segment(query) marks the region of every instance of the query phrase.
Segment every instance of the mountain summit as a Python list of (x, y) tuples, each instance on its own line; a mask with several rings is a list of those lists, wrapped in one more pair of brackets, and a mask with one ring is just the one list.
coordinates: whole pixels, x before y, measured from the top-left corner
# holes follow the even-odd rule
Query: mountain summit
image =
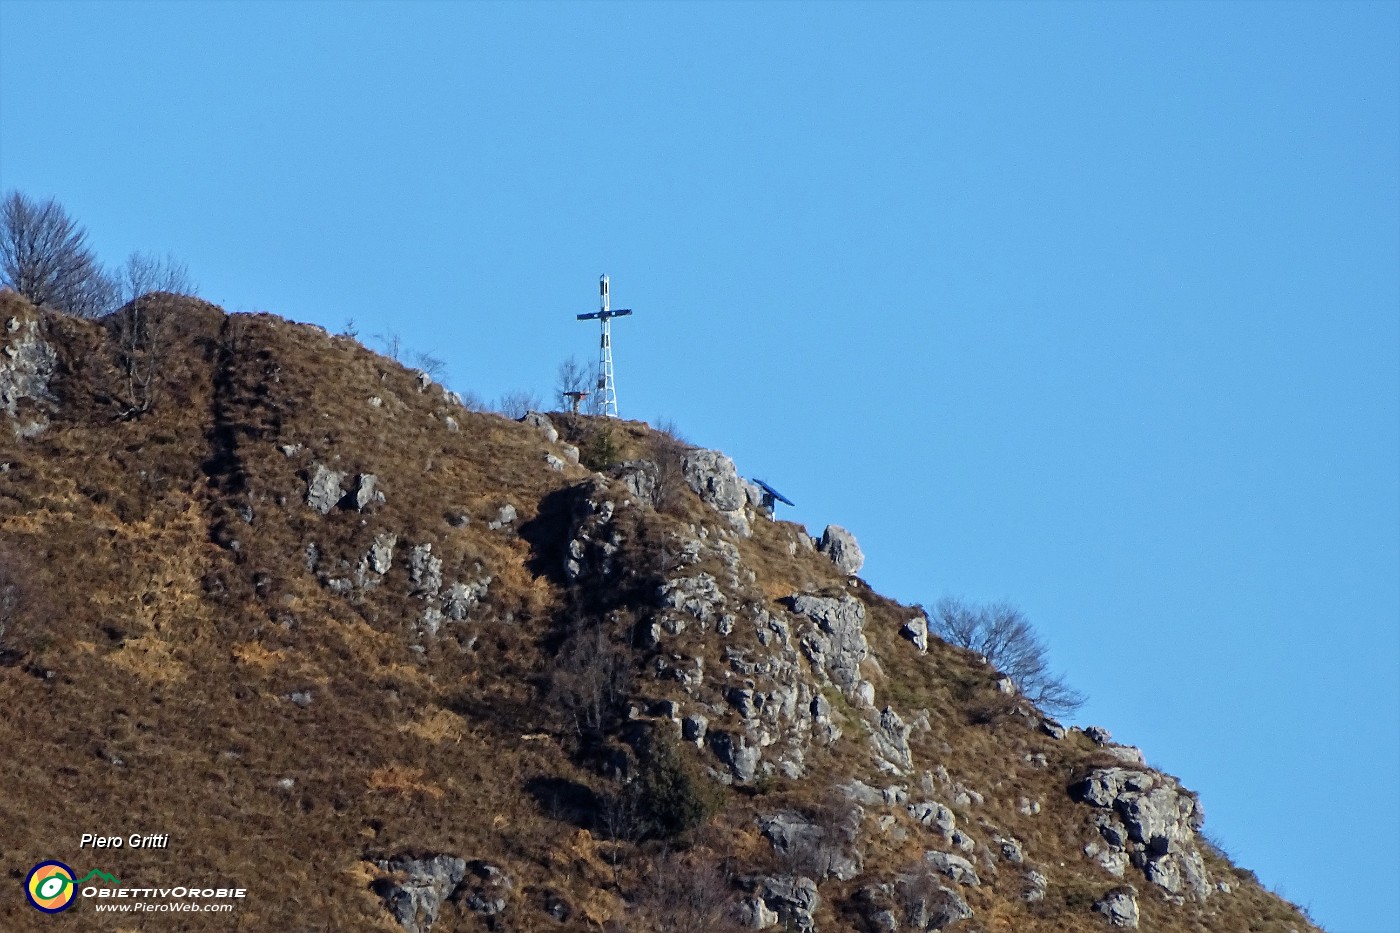
[[(725, 457), (639, 423), (533, 411), (519, 421), (466, 408), (453, 392), (348, 338), (267, 315), (230, 315), (201, 301), (157, 293), (98, 322), (41, 310), (6, 292), (0, 298), (0, 738), (6, 805), (0, 855), (10, 893), (0, 899), (0, 928), (58, 929), (21, 895), (32, 867), (52, 859), (103, 882), (78, 892), (69, 929), (483, 931), (1086, 931), (1122, 928), (1179, 933), (1300, 933), (1317, 928), (1208, 841), (1199, 797), (1101, 729), (1063, 728), (981, 656), (934, 638), (922, 610), (879, 596), (863, 580), (856, 537), (832, 526), (818, 536), (765, 514), (762, 495)], [(121, 904), (168, 904), (174, 887), (211, 891), (206, 901), (156, 917), (104, 916)]]

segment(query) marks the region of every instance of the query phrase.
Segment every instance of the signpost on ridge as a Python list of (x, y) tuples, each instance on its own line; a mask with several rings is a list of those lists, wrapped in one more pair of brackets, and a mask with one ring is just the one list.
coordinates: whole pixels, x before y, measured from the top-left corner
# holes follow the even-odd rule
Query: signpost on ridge
[(631, 315), (631, 309), (611, 309), (609, 295), (609, 277), (605, 274), (600, 277), (600, 310), (596, 312), (576, 315), (578, 320), (599, 320), (601, 324), (601, 334), (597, 384), (596, 389), (601, 395), (601, 411), (604, 416), (615, 418), (619, 418), (610, 335), (610, 322), (612, 318)]

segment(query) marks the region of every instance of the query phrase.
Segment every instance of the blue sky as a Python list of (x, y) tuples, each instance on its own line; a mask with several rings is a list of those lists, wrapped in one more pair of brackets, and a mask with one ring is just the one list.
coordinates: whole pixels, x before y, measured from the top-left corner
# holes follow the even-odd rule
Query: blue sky
[(488, 398), (522, 388), (549, 394), (561, 359), (593, 355), (597, 332), (572, 316), (595, 308), (597, 275), (611, 273), (614, 304), (637, 310), (614, 329), (622, 415), (673, 419), (692, 441), (724, 450), (799, 503), (792, 515), (816, 532), (832, 521), (857, 533), (874, 586), (905, 601), (1010, 599), (1027, 610), (1070, 682), (1092, 696), (1079, 720), (1104, 725), (1203, 794), (1210, 832), (1247, 867), (1335, 933), (1400, 929), (1400, 354), (1400, 4), (1070, 4), (33, 4), (0, 0), (0, 186), (60, 199), (112, 261), (137, 248), (179, 254), (212, 301), (371, 334), (392, 332), (447, 361), (450, 384)]

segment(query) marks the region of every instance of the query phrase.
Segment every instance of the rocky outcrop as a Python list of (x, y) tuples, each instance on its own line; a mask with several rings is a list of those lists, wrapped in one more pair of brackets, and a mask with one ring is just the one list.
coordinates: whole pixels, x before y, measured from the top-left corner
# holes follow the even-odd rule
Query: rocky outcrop
[(926, 617), (920, 616), (905, 623), (901, 630), (901, 636), (911, 642), (921, 655), (927, 653), (928, 647), (928, 621)]
[(542, 413), (534, 411), (529, 411), (517, 420), (521, 423), (534, 428), (540, 432), (548, 443), (557, 443), (560, 435), (550, 419)]
[(620, 464), (611, 471), (611, 475), (619, 480), (638, 504), (648, 508), (655, 508), (660, 487), (660, 469), (653, 461), (640, 459), (626, 461)]
[(870, 652), (864, 632), (866, 612), (864, 604), (847, 594), (837, 598), (808, 595), (794, 595), (786, 600), (793, 612), (814, 624), (805, 625), (798, 635), (799, 646), (813, 666), (821, 672), (847, 697), (857, 699), (862, 681), (860, 666)]
[(1184, 790), (1172, 779), (1159, 773), (1123, 768), (1100, 768), (1070, 788), (1073, 798), (1107, 812), (1098, 815), (1095, 822), (1101, 836), (1085, 845), (1085, 854), (1114, 876), (1123, 877), (1129, 864), (1141, 868), (1147, 880), (1175, 896), (1190, 894), (1204, 900), (1212, 891), (1196, 836), (1204, 818), (1194, 795)]
[(819, 909), (821, 902), (816, 883), (812, 879), (802, 876), (761, 876), (747, 881), (753, 893), (741, 906), (741, 921), (751, 929), (763, 929), (782, 924), (784, 929), (800, 933), (814, 933), (816, 926), (813, 914)]
[(320, 514), (325, 515), (338, 506), (355, 511), (362, 511), (371, 504), (385, 502), (384, 493), (378, 489), (378, 479), (376, 475), (368, 473), (357, 474), (348, 492), (343, 485), (348, 474), (330, 469), (320, 462), (313, 462), (306, 476), (306, 504)]
[(375, 883), (375, 889), (396, 921), (409, 933), (428, 933), (438, 916), (441, 905), (451, 896), (466, 875), (466, 863), (463, 859), (446, 855), (438, 855), (415, 859), (404, 855), (374, 863), (382, 870), (391, 874)]
[(48, 388), (57, 364), (57, 356), (51, 345), (40, 337), (37, 319), (22, 321), (16, 317), (10, 317), (0, 335), (5, 342), (0, 354), (0, 408), (10, 417), (15, 436), (21, 438), (35, 436), (47, 426), (47, 415), (55, 402)]
[(319, 462), (313, 462), (307, 477), (306, 504), (322, 515), (328, 514), (341, 500), (344, 495), (342, 484), (345, 477), (344, 473), (330, 469)]
[(832, 813), (819, 823), (793, 811), (784, 811), (759, 819), (760, 832), (772, 845), (775, 853), (788, 864), (810, 873), (820, 880), (830, 877), (843, 881), (852, 879), (861, 871), (863, 859), (855, 845), (859, 827), (860, 811), (853, 807), (844, 814)]
[(817, 547), (818, 551), (830, 558), (840, 571), (849, 575), (857, 573), (863, 565), (864, 557), (853, 534), (837, 525), (827, 525)]
[(413, 594), (421, 596), (435, 596), (440, 590), (442, 583), (442, 560), (432, 553), (433, 546), (430, 542), (414, 546), (411, 550), (407, 563), (410, 584)]
[(1114, 926), (1135, 929), (1139, 926), (1139, 911), (1136, 890), (1128, 885), (1110, 891), (1092, 907), (1094, 911), (1103, 915)]
[(572, 584), (587, 579), (603, 582), (612, 575), (615, 569), (616, 556), (621, 546), (621, 539), (613, 521), (616, 505), (608, 496), (609, 484), (599, 476), (575, 488), (568, 540), (565, 550), (563, 570), (566, 580)]
[(924, 857), (925, 861), (933, 870), (959, 884), (969, 886), (979, 886), (981, 881), (973, 865), (965, 858), (954, 854), (937, 851), (928, 851)]
[(508, 874), (501, 867), (482, 861), (475, 861), (466, 866), (467, 870), (461, 892), (463, 902), (469, 910), (486, 917), (496, 917), (507, 909), (514, 885)]
[(692, 623), (698, 623), (701, 632), (718, 626), (724, 616), (727, 602), (714, 577), (708, 573), (702, 572), (692, 577), (680, 577), (666, 581), (659, 587), (658, 602), (662, 610), (659, 620), (664, 631), (672, 635), (678, 634)]
[(377, 489), (378, 479), (376, 475), (367, 473), (357, 474), (354, 485), (344, 500), (345, 507), (357, 511), (362, 511), (371, 504), (384, 501), (384, 494)]
[(752, 533), (747, 512), (749, 499), (745, 483), (739, 478), (733, 460), (716, 451), (695, 449), (687, 452), (682, 459), (682, 473), (686, 482), (702, 500), (718, 511), (735, 530), (746, 538)]

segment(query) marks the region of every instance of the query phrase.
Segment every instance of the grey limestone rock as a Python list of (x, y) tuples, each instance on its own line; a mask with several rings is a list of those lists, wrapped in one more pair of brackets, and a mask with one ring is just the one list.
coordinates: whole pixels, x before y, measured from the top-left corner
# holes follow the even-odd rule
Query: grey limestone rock
[(342, 472), (331, 470), (319, 462), (313, 462), (307, 480), (306, 503), (313, 509), (323, 515), (328, 514), (340, 501), (344, 494), (341, 483), (346, 475)]
[(755, 746), (750, 746), (744, 736), (725, 731), (711, 731), (709, 735), (709, 742), (712, 750), (718, 759), (729, 768), (734, 779), (741, 782), (750, 782), (756, 777), (758, 764), (761, 758), (761, 749)]
[(514, 523), (519, 518), (515, 508), (511, 503), (507, 503), (498, 508), (497, 517), (488, 523), (487, 527), (491, 530), (499, 530)]
[(1130, 886), (1123, 886), (1110, 891), (1100, 900), (1094, 904), (1093, 910), (1105, 916), (1112, 925), (1132, 929), (1137, 928), (1139, 923), (1139, 911), (1136, 890)]
[(1005, 837), (999, 835), (992, 837), (998, 855), (1004, 860), (1013, 864), (1021, 864), (1024, 860), (1024, 852), (1020, 841), (1012, 837)]
[(825, 529), (818, 545), (818, 551), (830, 558), (843, 573), (855, 574), (863, 567), (864, 558), (854, 536), (844, 528), (834, 525), (828, 525)]
[(485, 596), (488, 590), (489, 578), (469, 585), (458, 582), (451, 585), (442, 596), (442, 609), (447, 618), (453, 621), (463, 621), (468, 615), (476, 607)]
[(23, 322), (13, 316), (7, 321), (6, 329), (10, 335), (0, 355), (0, 407), (14, 420), (13, 429), (17, 437), (30, 437), (40, 432), (48, 424), (44, 414), (30, 412), (35, 419), (21, 418), (20, 403), (25, 401), (51, 411), (55, 401), (48, 387), (58, 364), (55, 351), (39, 334), (38, 321), (33, 319)]
[(912, 755), (908, 742), (911, 729), (905, 724), (892, 707), (887, 706), (880, 714), (876, 728), (871, 732), (871, 741), (882, 758), (905, 773), (913, 767)]
[(731, 459), (716, 451), (700, 449), (687, 451), (682, 460), (682, 473), (687, 483), (702, 500), (717, 510), (742, 536), (749, 537), (751, 530), (746, 512), (748, 495)]
[(440, 589), (442, 582), (442, 560), (432, 554), (432, 543), (426, 543), (413, 546), (408, 561), (409, 578), (413, 594), (423, 596), (435, 596)]
[(392, 559), (397, 540), (397, 535), (385, 532), (377, 535), (365, 557), (366, 565), (373, 573), (381, 575), (386, 574), (392, 566)]
[(934, 870), (946, 876), (958, 884), (970, 886), (979, 886), (981, 882), (972, 864), (966, 859), (960, 856), (935, 850), (926, 852), (924, 856), (925, 862)]
[(469, 910), (487, 917), (493, 917), (505, 911), (509, 902), (509, 897), (514, 885), (508, 874), (501, 867), (482, 861), (474, 861), (467, 866), (468, 870), (464, 887), (464, 901)]
[(755, 894), (787, 929), (799, 933), (815, 933), (814, 913), (819, 909), (821, 902), (816, 883), (811, 878), (800, 876), (766, 876), (751, 880)]
[(1112, 807), (1117, 799), (1126, 791), (1143, 792), (1150, 790), (1156, 784), (1152, 774), (1141, 771), (1119, 768), (1097, 769), (1071, 789), (1075, 799), (1100, 807)]
[(697, 713), (688, 715), (681, 721), (682, 736), (685, 741), (699, 743), (703, 743), (708, 727), (708, 719), (702, 715)]
[(821, 667), (842, 693), (852, 698), (861, 680), (859, 665), (867, 658), (869, 651), (864, 629), (866, 612), (863, 603), (847, 594), (837, 598), (795, 594), (786, 601), (794, 613), (806, 617), (816, 624), (815, 629), (809, 629), (801, 635), (799, 642), (804, 653), (812, 663)]
[(1104, 745), (1110, 742), (1112, 737), (1110, 732), (1105, 728), (1098, 726), (1089, 726), (1084, 729), (1084, 734), (1098, 745)]
[(628, 460), (613, 468), (612, 475), (619, 480), (638, 504), (648, 508), (655, 508), (660, 482), (659, 467), (651, 460)]
[(914, 644), (920, 654), (926, 654), (928, 649), (928, 625), (927, 618), (922, 615), (905, 623), (901, 630), (901, 635)]
[(362, 511), (377, 498), (377, 476), (368, 472), (357, 475), (354, 486), (346, 500), (347, 507), (351, 507), (358, 511)]
[(375, 889), (396, 921), (409, 933), (428, 933), (438, 916), (441, 905), (455, 891), (466, 875), (466, 864), (463, 859), (446, 855), (438, 855), (415, 859), (404, 855), (375, 863), (382, 870), (391, 874), (375, 884)]
[(519, 422), (535, 428), (542, 434), (547, 442), (554, 443), (559, 440), (559, 434), (552, 422), (546, 415), (535, 411), (529, 411), (518, 420)]
[(947, 839), (951, 840), (956, 828), (956, 817), (952, 810), (937, 801), (923, 801), (908, 806), (908, 812), (919, 823), (934, 829)]
[(855, 877), (861, 871), (863, 860), (854, 845), (858, 830), (861, 810), (853, 807), (844, 814), (833, 815), (836, 824), (817, 823), (794, 811), (784, 811), (760, 818), (759, 825), (762, 835), (768, 839), (778, 856), (801, 861), (803, 869), (815, 873), (820, 881), (828, 876), (844, 881)]
[(973, 911), (959, 893), (941, 884), (927, 880), (906, 879), (903, 884), (908, 923), (914, 931), (932, 931), (941, 930), (953, 924), (973, 917)]

